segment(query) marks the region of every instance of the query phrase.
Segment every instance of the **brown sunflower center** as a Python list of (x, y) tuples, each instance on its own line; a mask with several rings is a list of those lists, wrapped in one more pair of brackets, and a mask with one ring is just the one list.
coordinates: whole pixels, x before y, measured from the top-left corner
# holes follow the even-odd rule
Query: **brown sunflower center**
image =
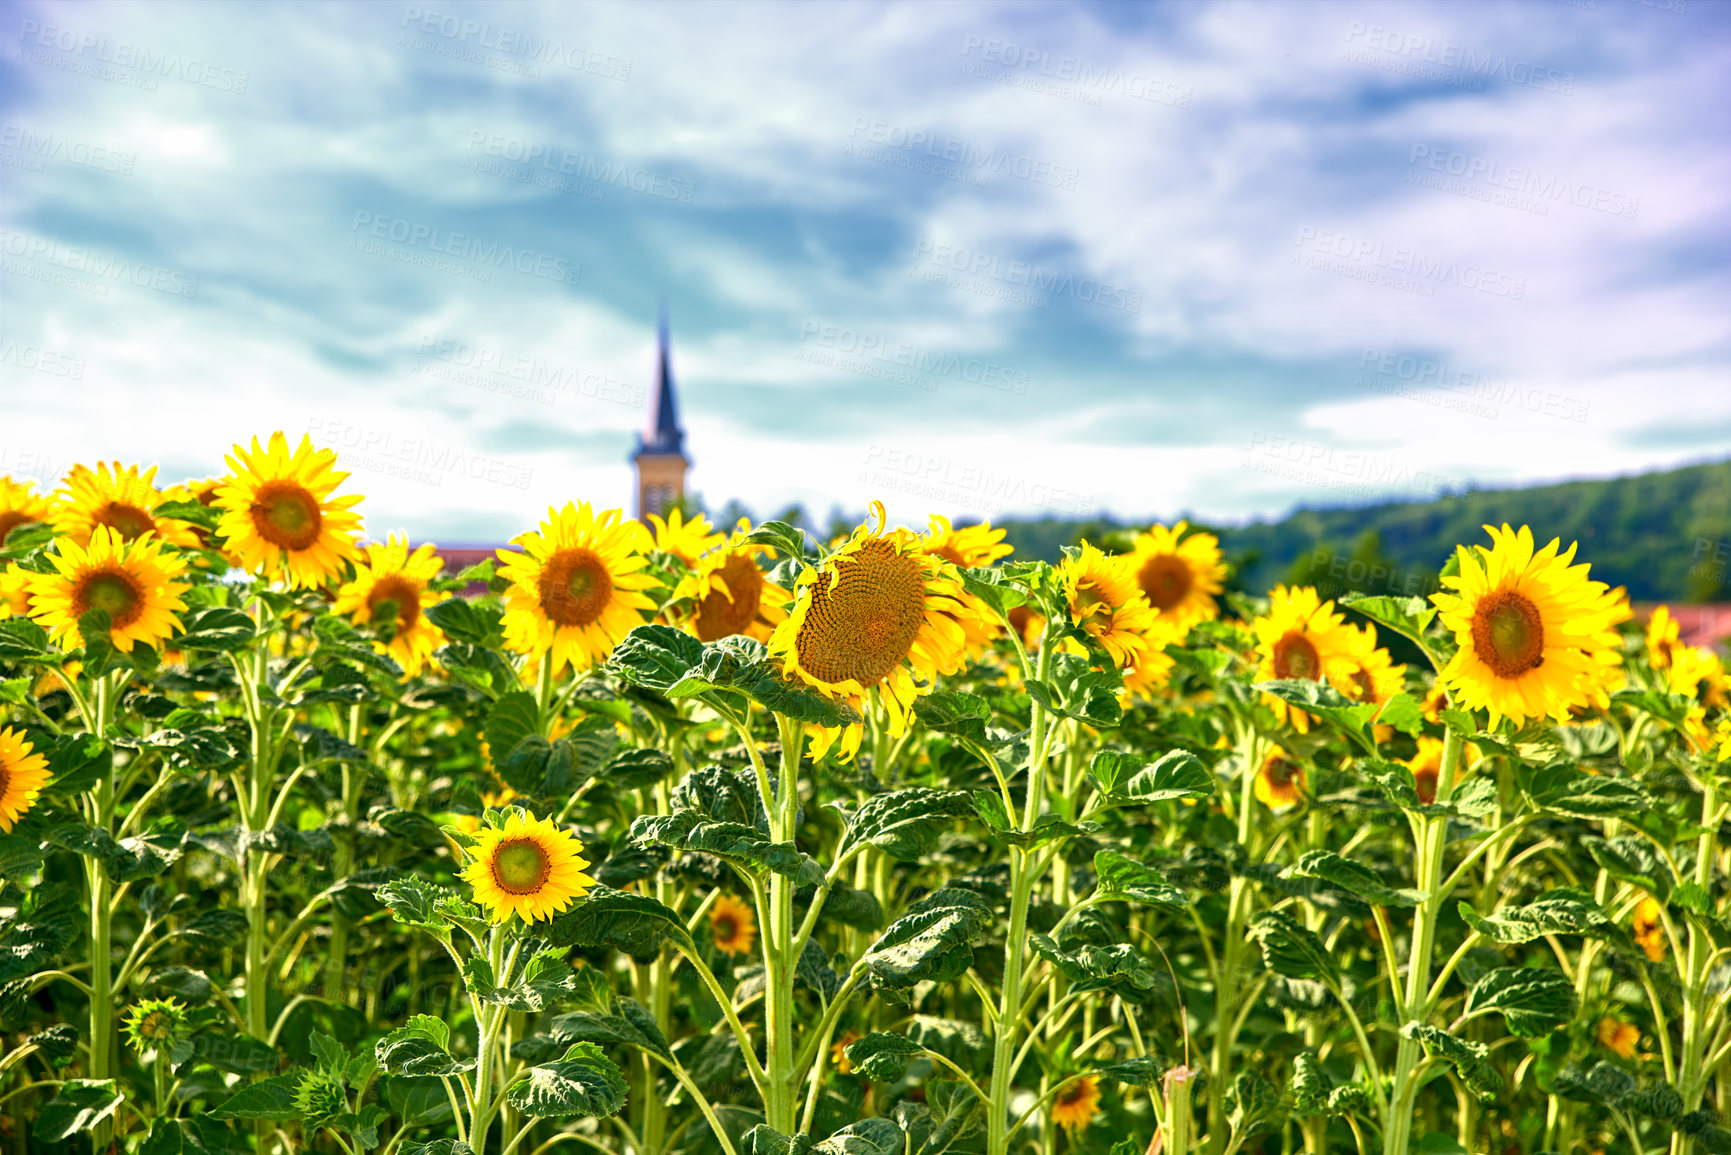
[(764, 582), (758, 567), (749, 556), (737, 554), (728, 558), (719, 573), (729, 592), (711, 591), (701, 602), (695, 624), (696, 633), (701, 641), (710, 642), (729, 636), (744, 633), (756, 618), (760, 606)]
[(851, 679), (866, 687), (877, 684), (907, 657), (924, 620), (926, 593), (922, 569), (915, 559), (905, 556), (889, 541), (875, 538), (815, 583), (804, 622), (796, 635), (795, 648), (801, 667), (823, 682), (838, 683)]
[(0, 544), (3, 544), (8, 534), (14, 529), (22, 525), (29, 524), (33, 519), (20, 511), (12, 510), (0, 512)]
[(408, 630), (416, 624), (420, 615), (418, 587), (400, 575), (392, 574), (379, 579), (368, 596), (367, 603), (371, 619), (377, 623), (394, 621), (399, 631)]
[(1472, 635), (1475, 654), (1499, 677), (1507, 679), (1516, 678), (1543, 663), (1544, 627), (1538, 607), (1527, 597), (1512, 590), (1503, 589), (1494, 592), (1479, 600), (1472, 619)]
[(148, 512), (130, 504), (114, 501), (110, 501), (97, 510), (93, 518), (94, 524), (107, 526), (115, 530), (125, 539), (131, 540), (155, 529), (154, 520)]
[(493, 879), (500, 888), (511, 894), (520, 895), (532, 894), (540, 889), (550, 874), (551, 863), (546, 851), (533, 839), (517, 838), (502, 842), (495, 850), (491, 863)]
[(132, 624), (143, 611), (143, 592), (130, 574), (119, 570), (108, 569), (94, 572), (83, 576), (74, 588), (73, 607), (76, 615), (80, 616), (92, 610), (104, 610), (109, 614), (112, 628), (120, 629)]
[(1189, 566), (1181, 559), (1172, 555), (1155, 555), (1144, 564), (1138, 574), (1139, 584), (1150, 602), (1160, 611), (1168, 611), (1180, 605), (1192, 589), (1194, 578)]
[(10, 779), (10, 768), (6, 759), (0, 755), (0, 800), (4, 800), (9, 789)]
[(1314, 644), (1301, 632), (1295, 631), (1285, 634), (1273, 647), (1273, 666), (1276, 679), (1298, 678), (1316, 680), (1320, 673), (1321, 664), (1319, 655)]
[(1265, 763), (1263, 772), (1266, 779), (1272, 786), (1286, 788), (1302, 777), (1303, 769), (1301, 765), (1286, 758), (1272, 757)]
[(1426, 765), (1414, 769), (1413, 774), (1416, 792), (1422, 804), (1429, 805), (1434, 803), (1439, 774), (1439, 767), (1432, 765)]
[(612, 579), (599, 555), (584, 546), (558, 551), (545, 564), (538, 585), (539, 601), (546, 616), (559, 626), (576, 627), (586, 626), (596, 621), (609, 604), (613, 591)]
[(714, 937), (718, 943), (732, 943), (738, 934), (739, 929), (736, 919), (730, 914), (720, 914), (715, 918), (712, 928)]
[(1088, 1097), (1089, 1089), (1084, 1081), (1077, 1081), (1062, 1091), (1057, 1098), (1057, 1104), (1062, 1107), (1076, 1106)]
[(1356, 691), (1355, 697), (1360, 701), (1375, 701), (1375, 689), (1373, 680), (1368, 672), (1362, 668), (1357, 668), (1352, 674), (1350, 680)]
[(319, 504), (313, 494), (297, 483), (279, 480), (266, 483), (260, 487), (250, 507), (251, 518), (258, 534), (272, 545), (296, 551), (308, 548), (318, 539), (322, 525), (322, 515)]

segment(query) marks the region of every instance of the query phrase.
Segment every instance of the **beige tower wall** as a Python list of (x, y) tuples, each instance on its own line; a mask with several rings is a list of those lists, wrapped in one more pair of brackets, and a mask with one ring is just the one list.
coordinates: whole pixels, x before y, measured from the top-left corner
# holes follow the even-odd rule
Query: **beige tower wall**
[(689, 460), (677, 455), (655, 455), (643, 454), (635, 459), (637, 475), (637, 499), (636, 518), (645, 522), (649, 513), (664, 515), (666, 510), (684, 496), (686, 475), (689, 468)]

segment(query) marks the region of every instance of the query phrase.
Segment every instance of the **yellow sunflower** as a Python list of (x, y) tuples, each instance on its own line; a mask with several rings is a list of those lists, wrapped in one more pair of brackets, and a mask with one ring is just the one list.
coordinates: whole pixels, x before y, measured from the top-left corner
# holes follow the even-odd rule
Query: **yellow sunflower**
[(18, 819), (30, 810), (49, 776), (46, 756), (34, 752), (33, 747), (23, 732), (8, 727), (0, 729), (0, 832), (10, 833)]
[(15, 616), (27, 616), (29, 606), (29, 573), (14, 565), (8, 565), (4, 570), (0, 570), (0, 619)]
[(1148, 651), (1150, 633), (1155, 627), (1156, 612), (1140, 588), (1127, 556), (1110, 556), (1084, 541), (1078, 553), (1060, 564), (1059, 573), (1072, 621), (1094, 638), (1120, 668), (1135, 666)]
[[(989, 522), (956, 530), (947, 518), (934, 514), (929, 517), (930, 527), (922, 542), (926, 552), (961, 569), (987, 567), (1013, 552), (1013, 547), (1001, 543), (1007, 530), (992, 529)], [(966, 603), (970, 611), (957, 620), (966, 634), (966, 650), (971, 655), (981, 654), (998, 636), (1001, 628), (998, 616), (985, 602), (964, 589), (960, 599)]]
[(636, 521), (621, 521), (621, 510), (607, 510), (597, 516), (588, 503), (568, 504), (562, 509), (550, 509), (538, 532), (527, 532), (512, 540), (522, 551), (499, 550), (500, 576), (510, 581), (503, 624), (506, 642), (512, 649), (536, 659), (550, 653), (555, 675), (568, 663), (579, 670), (605, 658), (631, 629), (644, 623), (657, 607), (642, 591), (657, 585), (657, 579), (643, 572), (651, 544), (647, 531)]
[(1707, 707), (1722, 707), (1726, 702), (1726, 674), (1722, 662), (1715, 652), (1704, 647), (1679, 647), (1673, 650), (1667, 681), (1669, 691), (1691, 698), (1699, 697)]
[(699, 513), (686, 522), (679, 508), (673, 508), (666, 520), (653, 513), (647, 515), (655, 527), (654, 548), (677, 557), (687, 566), (691, 566), (703, 555), (726, 540), (726, 535), (718, 532), (703, 513)]
[(350, 474), (334, 471), (335, 451), (315, 448), (305, 434), (291, 455), (283, 432), (271, 433), (267, 447), (253, 437), (250, 449), (237, 444), (226, 459), (231, 471), (218, 491), (214, 504), (223, 511), (217, 530), (230, 554), (247, 570), (301, 589), (322, 586), (358, 557), (357, 537), (362, 519), (353, 509), (363, 498), (359, 495), (331, 496)]
[(1098, 1112), (1101, 1096), (1098, 1077), (1090, 1075), (1081, 1078), (1065, 1087), (1054, 1099), (1050, 1111), (1053, 1124), (1073, 1130), (1087, 1127)]
[(179, 547), (196, 547), (199, 543), (193, 527), (182, 521), (156, 517), (151, 510), (169, 498), (153, 482), (158, 466), (141, 471), (138, 465), (124, 466), (119, 461), (99, 463), (94, 470), (82, 464), (73, 465), (56, 496), (56, 505), (50, 515), (57, 533), (81, 546), (87, 544), (97, 527), (107, 526), (129, 541), (150, 532), (160, 540)]
[(1601, 1044), (1623, 1059), (1633, 1059), (1641, 1033), (1638, 1028), (1613, 1017), (1607, 1016), (1601, 1018), (1596, 1025), (1596, 1035)]
[(571, 832), (560, 829), (550, 818), (537, 819), (518, 808), (510, 810), (502, 829), (484, 825), (468, 853), (473, 861), (458, 875), (473, 886), (475, 902), (487, 910), (493, 923), (505, 923), (515, 914), (526, 924), (556, 916), (598, 883), (582, 871), (591, 864), (581, 855), (582, 844)]
[(1719, 744), (1716, 754), (1716, 761), (1726, 761), (1731, 760), (1731, 718), (1723, 718), (1718, 722), (1715, 732), (1715, 737)]
[(1446, 686), (1441, 681), (1433, 683), (1421, 702), (1421, 712), (1426, 721), (1441, 724), (1441, 711), (1450, 707)]
[(1626, 610), (1605, 583), (1588, 580), (1588, 565), (1571, 566), (1576, 546), (1560, 553), (1558, 539), (1536, 553), (1530, 528), (1515, 531), (1505, 524), (1501, 530), (1486, 526), (1494, 547), (1458, 547), (1459, 574), (1441, 579), (1448, 591), (1431, 595), (1445, 626), (1453, 632), (1460, 648), (1440, 674), (1454, 699), (1473, 709), (1487, 709), (1493, 728), (1505, 714), (1520, 725), (1530, 718), (1551, 717), (1564, 722), (1571, 708), (1591, 704), (1602, 692), (1606, 669), (1621, 662), (1614, 625)]
[(768, 580), (758, 558), (775, 554), (768, 546), (744, 544), (744, 526), (724, 548), (710, 551), (697, 559), (689, 573), (677, 583), (667, 606), (667, 619), (703, 641), (712, 642), (731, 635), (745, 635), (767, 644), (775, 628), (785, 617), (792, 593)]
[(1404, 762), (1412, 774), (1419, 799), (1425, 806), (1434, 803), (1440, 774), (1443, 745), (1442, 740), (1420, 735), (1417, 739), (1417, 750), (1414, 756)]
[[(517, 791), (508, 786), (502, 785), (498, 791), (482, 791), (481, 798), (483, 806), (488, 809), (501, 809), (518, 797)], [(484, 824), (479, 816), (465, 814), (456, 814), (451, 824), (466, 834), (476, 834)]]
[(1297, 804), (1304, 796), (1307, 780), (1304, 766), (1279, 747), (1275, 747), (1263, 760), (1253, 784), (1254, 796), (1271, 809), (1283, 809)]
[[(923, 550), (920, 537), (905, 528), (886, 529), (884, 506), (875, 501), (870, 508), (878, 526), (862, 525), (816, 569), (807, 566), (796, 583), (796, 599), (788, 616), (776, 628), (768, 645), (791, 676), (860, 708), (868, 691), (875, 690), (888, 715), (891, 735), (906, 734), (909, 707), (917, 695), (929, 692), (936, 676), (957, 670), (965, 653), (966, 632), (960, 622), (978, 612), (967, 603), (950, 566)], [(821, 758), (838, 740), (844, 762), (856, 754), (863, 727), (859, 723), (843, 728), (812, 727), (810, 757)]]
[(56, 572), (29, 575), (32, 616), (67, 650), (82, 644), (78, 618), (95, 608), (109, 612), (111, 622), (110, 639), (115, 648), (129, 653), (138, 642), (156, 647), (179, 629), (177, 612), (187, 608), (181, 596), (189, 587), (175, 579), (185, 571), (185, 562), (148, 533), (128, 542), (118, 530), (99, 525), (85, 547), (66, 537), (59, 541), (57, 551), (47, 555)]
[(1662, 917), (1662, 908), (1658, 901), (1650, 896), (1641, 900), (1634, 913), (1631, 926), (1632, 936), (1644, 952), (1649, 961), (1658, 962), (1666, 956), (1667, 938)]
[[(1353, 701), (1371, 703), (1379, 712), (1389, 699), (1405, 689), (1405, 665), (1394, 664), (1388, 651), (1379, 647), (1374, 626), (1348, 623), (1343, 626), (1345, 649), (1330, 665), (1327, 678), (1337, 690)], [(1378, 742), (1386, 741), (1393, 735), (1393, 726), (1376, 724), (1373, 734)]]
[(1157, 524), (1135, 538), (1128, 563), (1147, 599), (1162, 616), (1171, 618), (1182, 634), (1193, 624), (1219, 615), (1214, 596), (1222, 592), (1226, 571), (1215, 535), (1200, 532), (1185, 536), (1189, 523), (1181, 521), (1171, 528)]
[(1175, 664), (1174, 659), (1164, 651), (1167, 645), (1181, 643), (1185, 634), (1175, 621), (1168, 621), (1164, 615), (1156, 615), (1153, 623), (1144, 633), (1144, 645), (1133, 666), (1123, 671), (1124, 690), (1120, 695), (1120, 704), (1127, 709), (1134, 698), (1154, 699), (1157, 691), (1166, 687)]
[(730, 955), (750, 954), (756, 938), (755, 916), (751, 906), (726, 894), (720, 894), (712, 905), (708, 915), (713, 942), (717, 949)]
[(53, 511), (50, 501), (35, 492), (35, 482), (28, 479), (17, 481), (6, 475), (0, 475), (0, 546), (4, 546), (6, 537), (15, 529), (28, 524), (49, 521)]
[(845, 1053), (847, 1047), (862, 1037), (858, 1031), (847, 1030), (832, 1044), (830, 1051), (832, 1065), (834, 1065), (838, 1074), (845, 1076), (854, 1072), (854, 1065)]
[[(1334, 612), (1332, 601), (1322, 602), (1313, 587), (1289, 588), (1283, 585), (1271, 591), (1269, 613), (1252, 621), (1262, 659), (1257, 676), (1259, 681), (1293, 679), (1324, 680), (1331, 665), (1347, 653), (1351, 644), (1342, 615)], [(1308, 732), (1311, 716), (1268, 694), (1265, 699), (1277, 715), (1300, 733)]]
[(1654, 611), (1646, 628), (1646, 643), (1650, 667), (1663, 670), (1671, 664), (1673, 651), (1680, 643), (1680, 623), (1672, 617), (1667, 605), (1660, 605)]
[(1025, 604), (1010, 609), (1007, 615), (1010, 627), (1017, 630), (1023, 641), (1025, 647), (1032, 649), (1038, 646), (1046, 625), (1045, 617)]
[(443, 633), (424, 615), (427, 609), (451, 596), (427, 590), (428, 583), (444, 570), (444, 562), (430, 542), (410, 553), (405, 536), (391, 535), (385, 544), (364, 547), (365, 561), (357, 565), (355, 579), (340, 587), (332, 611), (350, 614), (357, 627), (375, 624), (395, 629), (389, 642), (374, 640), (373, 648), (392, 657), (403, 669), (405, 677), (416, 677), (445, 639)]

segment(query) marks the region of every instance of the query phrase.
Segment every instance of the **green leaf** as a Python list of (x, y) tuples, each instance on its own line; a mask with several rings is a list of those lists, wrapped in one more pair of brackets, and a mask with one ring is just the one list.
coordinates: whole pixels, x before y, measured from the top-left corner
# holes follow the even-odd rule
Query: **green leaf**
[(931, 694), (915, 699), (913, 710), (917, 719), (930, 730), (955, 736), (977, 744), (990, 744), (987, 728), (994, 713), (990, 703), (979, 695), (946, 690), (935, 690)]
[(1573, 1015), (1575, 1002), (1573, 984), (1557, 970), (1533, 968), (1499, 968), (1489, 971), (1473, 984), (1468, 996), (1466, 1010), (1468, 1014), (1495, 1011), (1502, 1013), (1510, 1033), (1529, 1038), (1544, 1035), (1568, 1022)]
[(925, 1053), (925, 1048), (904, 1036), (881, 1032), (872, 1032), (848, 1045), (843, 1052), (859, 1073), (877, 1082), (892, 1083), (899, 1081), (905, 1076), (911, 1060)]
[(881, 1118), (867, 1118), (851, 1124), (833, 1133), (826, 1139), (809, 1148), (810, 1155), (902, 1155), (904, 1148), (901, 1130), (892, 1120)]
[(1159, 872), (1135, 860), (1111, 850), (1102, 850), (1095, 853), (1094, 862), (1099, 897), (1111, 900), (1122, 900), (1153, 904), (1188, 905), (1188, 898)]
[(497, 648), (501, 638), (500, 623), (502, 615), (497, 609), (477, 607), (474, 603), (463, 597), (450, 597), (428, 607), (423, 611), (428, 620), (442, 631), (450, 641), (486, 648)]
[(377, 899), (389, 909), (398, 923), (426, 930), (442, 937), (447, 936), (453, 924), (440, 908), (446, 900), (459, 898), (456, 892), (448, 888), (437, 886), (413, 875), (406, 875), (381, 885), (377, 891)]
[(113, 1079), (97, 1080), (76, 1079), (63, 1082), (54, 1098), (40, 1108), (31, 1135), (39, 1143), (65, 1143), (75, 1135), (91, 1131), (99, 1124), (114, 1115), (124, 1099)]
[(773, 842), (762, 829), (740, 823), (707, 821), (695, 810), (683, 809), (668, 815), (640, 815), (632, 821), (631, 840), (641, 844), (656, 844), (672, 849), (716, 855), (754, 876), (767, 871), (787, 876), (801, 886), (821, 884), (825, 876), (822, 866), (790, 842)]
[(12, 617), (0, 621), (0, 661), (11, 663), (44, 661), (49, 659), (52, 653), (47, 632), (33, 619), (26, 617)]
[(1215, 777), (1193, 754), (1180, 750), (1172, 750), (1144, 768), (1136, 769), (1124, 786), (1124, 796), (1133, 801), (1147, 804), (1178, 799), (1200, 799), (1212, 796), (1215, 789)]
[(444, 1021), (428, 1015), (414, 1015), (405, 1026), (391, 1032), (375, 1044), (375, 1055), (380, 1068), (388, 1074), (410, 1076), (448, 1076), (474, 1068), (474, 1059), (459, 1062), (448, 1053), (450, 1028)]
[(1249, 936), (1261, 946), (1266, 965), (1278, 974), (1291, 978), (1315, 979), (1337, 989), (1340, 979), (1338, 965), (1318, 935), (1282, 911), (1263, 911), (1253, 918), (1248, 929)]
[(586, 899), (552, 921), (545, 935), (553, 945), (563, 947), (612, 948), (638, 958), (654, 957), (665, 938), (684, 949), (694, 950), (695, 946), (685, 927), (684, 920), (668, 907), (650, 897), (618, 891), (606, 886), (597, 886), (590, 891)]
[(765, 646), (754, 639), (736, 635), (703, 646), (699, 660), (662, 692), (672, 699), (701, 696), (714, 704), (716, 692), (739, 694), (773, 712), (793, 720), (831, 727), (849, 725), (861, 719), (847, 703), (832, 700), (811, 686), (784, 678), (780, 663), (771, 659)]
[(1373, 905), (1400, 907), (1415, 907), (1424, 897), (1416, 890), (1390, 888), (1370, 869), (1330, 851), (1315, 850), (1307, 852), (1293, 865), (1280, 873), (1282, 878), (1314, 878), (1338, 887)]
[(601, 1117), (617, 1114), (626, 1103), (627, 1085), (620, 1071), (605, 1055), (601, 1048), (593, 1043), (579, 1042), (572, 1044), (561, 1061), (532, 1068), (508, 1088), (507, 1099), (513, 1107), (529, 1116), (546, 1118)]
[(534, 695), (518, 689), (500, 697), (489, 710), (483, 730), (492, 757), (497, 765), (502, 765), (517, 749), (524, 740), (533, 737), (539, 738), (540, 711)]
[(758, 1124), (745, 1134), (737, 1146), (739, 1155), (807, 1155), (811, 1151), (813, 1140), (804, 1133), (788, 1136), (764, 1124)]
[(908, 913), (891, 924), (862, 958), (878, 986), (893, 989), (908, 989), (922, 981), (947, 982), (961, 977), (973, 961), (972, 945), (985, 935), (993, 923), (993, 913), (987, 901), (975, 892), (945, 886), (910, 907)]
[(1400, 1031), (1402, 1037), (1419, 1041), (1430, 1055), (1445, 1059), (1454, 1067), (1465, 1085), (1482, 1100), (1491, 1101), (1500, 1093), (1504, 1085), (1503, 1079), (1488, 1062), (1488, 1050), (1484, 1045), (1461, 1039), (1438, 1028), (1409, 1021)]
[(1028, 602), (1029, 596), (1027, 591), (1013, 582), (1007, 574), (1000, 569), (989, 567), (977, 567), (959, 571), (965, 590), (986, 602), (1002, 617), (1006, 617), (1009, 611)]
[(1061, 949), (1054, 940), (1044, 934), (1033, 934), (1029, 941), (1034, 951), (1049, 962), (1079, 991), (1112, 990), (1132, 997), (1154, 990), (1160, 976), (1154, 965), (1127, 943), (1104, 946), (1085, 944), (1070, 950)]
[(704, 643), (683, 631), (664, 625), (644, 625), (632, 629), (614, 650), (609, 660), (633, 686), (664, 693), (703, 659)]
[(1638, 785), (1626, 779), (1584, 774), (1569, 764), (1558, 764), (1535, 771), (1529, 793), (1536, 807), (1552, 812), (1582, 818), (1637, 818), (1654, 804), (1650, 795)]
[(782, 520), (768, 520), (753, 528), (740, 544), (756, 544), (769, 546), (783, 559), (799, 559), (805, 555), (805, 535), (804, 531)]
[(173, 640), (173, 648), (189, 651), (231, 652), (245, 648), (253, 639), (257, 629), (252, 618), (241, 610), (229, 607), (217, 606), (195, 611), (185, 619), (185, 633)]
[(551, 1037), (563, 1046), (577, 1041), (630, 1046), (672, 1062), (672, 1052), (653, 1015), (631, 999), (620, 999), (620, 1014), (612, 1014), (583, 1011), (556, 1016), (551, 1023)]
[(1323, 719), (1341, 731), (1367, 753), (1374, 755), (1377, 747), (1368, 728), (1371, 719), (1378, 709), (1374, 703), (1357, 703), (1347, 698), (1327, 683), (1305, 679), (1282, 679), (1257, 683), (1253, 688), (1272, 695), (1310, 714)]
[(44, 842), (96, 859), (102, 863), (104, 873), (115, 882), (131, 882), (161, 874), (180, 857), (180, 837), (138, 836), (116, 841), (106, 830), (79, 822), (61, 824), (51, 828), (43, 835)]
[(67, 797), (88, 791), (111, 773), (113, 754), (109, 745), (92, 734), (64, 734), (38, 750), (47, 757), (50, 778), (45, 788), (48, 792)]
[(401, 1155), (474, 1155), (472, 1148), (464, 1141), (446, 1138), (425, 1142), (406, 1142), (398, 1149)]
[(970, 794), (962, 791), (910, 787), (878, 794), (868, 799), (853, 813), (835, 854), (836, 862), (845, 861), (853, 850), (863, 844), (874, 845), (894, 859), (904, 862), (920, 862), (936, 843), (940, 834), (954, 825), (955, 821), (974, 812)]
[(669, 754), (651, 747), (625, 749), (607, 765), (600, 777), (616, 791), (641, 789), (666, 779), (675, 771), (675, 763)]
[(242, 1087), (237, 1093), (214, 1108), (209, 1114), (219, 1118), (259, 1120), (284, 1120), (296, 1117), (299, 1113), (294, 1100), (300, 1077), (293, 1072), (271, 1077)]
[(1435, 618), (1437, 610), (1426, 598), (1418, 596), (1400, 598), (1380, 595), (1346, 594), (1340, 600), (1341, 605), (1364, 615), (1378, 625), (1409, 638), (1423, 649), (1427, 645), (1425, 633)]
[(197, 1006), (209, 1001), (215, 990), (213, 983), (204, 972), (181, 966), (171, 966), (157, 969), (152, 972), (145, 991), (152, 997), (159, 998), (174, 997), (189, 1006)]
[(1458, 907), (1460, 915), (1472, 928), (1493, 941), (1510, 945), (1522, 944), (1550, 934), (1574, 934), (1598, 938), (1613, 937), (1619, 929), (1611, 918), (1584, 889), (1570, 887), (1559, 887), (1545, 892), (1542, 896), (1519, 908), (1507, 909), (1488, 915), (1480, 915), (1469, 903), (1461, 902)]
[(1154, 1056), (1143, 1056), (1100, 1065), (1092, 1069), (1095, 1075), (1121, 1084), (1145, 1087), (1151, 1090), (1158, 1088), (1164, 1069), (1161, 1060)]
[(182, 1119), (167, 1119), (160, 1116), (152, 1120), (149, 1133), (138, 1149), (138, 1155), (227, 1155), (234, 1148), (235, 1138), (233, 1131), (206, 1115)]
[(1058, 839), (1086, 833), (1095, 833), (1104, 828), (1099, 824), (1091, 822), (1079, 824), (1066, 822), (1056, 814), (1043, 814), (1036, 819), (1034, 829), (1026, 832), (1020, 830), (1006, 808), (1001, 795), (994, 789), (978, 789), (970, 793), (969, 800), (974, 811), (986, 824), (994, 841), (1027, 849)]
[(1666, 900), (1677, 881), (1667, 864), (1663, 862), (1645, 839), (1634, 836), (1625, 836), (1612, 839), (1584, 836), (1580, 841), (1597, 864), (1613, 878), (1647, 891), (1662, 902)]
[(1408, 694), (1401, 692), (1392, 696), (1383, 704), (1375, 719), (1375, 723), (1388, 725), (1411, 736), (1417, 736), (1421, 733), (1424, 721), (1420, 703)]
[(1255, 1071), (1245, 1070), (1236, 1075), (1228, 1092), (1229, 1120), (1234, 1138), (1240, 1140), (1275, 1129), (1284, 1120), (1280, 1092), (1269, 1081)]
[(1059, 653), (1053, 662), (1047, 678), (1028, 680), (1024, 688), (1030, 697), (1049, 712), (1097, 726), (1117, 726), (1123, 716), (1118, 696), (1122, 688), (1122, 679), (1116, 670), (1095, 670), (1086, 658), (1071, 653)]

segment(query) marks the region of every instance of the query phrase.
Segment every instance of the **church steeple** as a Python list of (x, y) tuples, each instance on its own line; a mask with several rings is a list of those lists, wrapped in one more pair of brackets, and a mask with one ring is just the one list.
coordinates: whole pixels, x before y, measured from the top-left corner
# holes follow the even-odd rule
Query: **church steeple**
[(679, 425), (671, 356), (669, 329), (666, 306), (663, 300), (658, 311), (658, 338), (656, 374), (650, 402), (647, 426), (638, 436), (636, 449), (631, 458), (637, 473), (637, 518), (644, 521), (649, 513), (662, 514), (683, 497), (685, 476), (691, 463), (685, 452), (683, 429)]

